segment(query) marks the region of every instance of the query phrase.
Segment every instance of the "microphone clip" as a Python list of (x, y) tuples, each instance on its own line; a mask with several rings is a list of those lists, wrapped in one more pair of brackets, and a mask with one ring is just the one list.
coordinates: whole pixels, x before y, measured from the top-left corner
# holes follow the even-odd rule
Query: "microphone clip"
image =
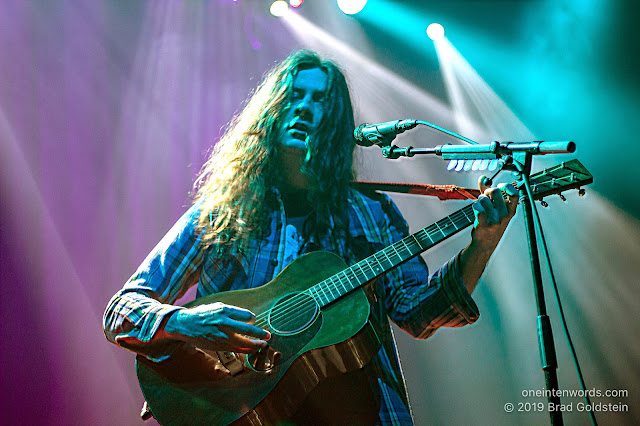
[(407, 130), (415, 128), (418, 124), (418, 120), (412, 119), (406, 119), (402, 120), (398, 120), (377, 124), (364, 123), (354, 130), (354, 138), (357, 144), (363, 146), (367, 147), (372, 145), (376, 145), (382, 147), (389, 147), (397, 135)]

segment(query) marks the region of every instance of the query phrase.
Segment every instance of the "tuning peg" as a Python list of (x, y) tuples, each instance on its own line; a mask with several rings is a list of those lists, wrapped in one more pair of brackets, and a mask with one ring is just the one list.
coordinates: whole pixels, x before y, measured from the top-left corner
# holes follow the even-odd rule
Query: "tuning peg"
[(566, 202), (566, 197), (561, 193), (558, 194), (561, 200), (565, 202)]
[(578, 191), (578, 194), (580, 197), (585, 196), (586, 192), (586, 190), (582, 188), (581, 187)]
[(541, 203), (542, 207), (546, 207), (544, 208), (548, 207), (548, 203), (546, 201), (542, 200), (541, 199)]
[(486, 176), (482, 175), (479, 179), (480, 184), (488, 187), (492, 186), (493, 183), (491, 179)]

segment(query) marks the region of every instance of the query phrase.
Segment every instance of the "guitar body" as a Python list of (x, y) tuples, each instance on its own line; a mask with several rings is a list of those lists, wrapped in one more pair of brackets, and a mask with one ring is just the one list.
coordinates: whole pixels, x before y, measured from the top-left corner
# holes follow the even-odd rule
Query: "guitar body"
[(313, 252), (301, 257), (289, 265), (271, 282), (259, 288), (219, 293), (193, 301), (187, 307), (217, 302), (243, 307), (255, 313), (258, 319), (256, 325), (266, 328), (260, 321), (268, 322), (272, 336), (269, 342), (272, 362), (265, 367), (252, 367), (251, 357), (240, 355), (232, 362), (233, 368), (227, 368), (216, 352), (202, 350), (192, 345), (185, 344), (166, 361), (155, 363), (141, 356), (137, 356), (137, 373), (142, 391), (154, 416), (160, 423), (169, 425), (222, 424), (232, 423), (257, 425), (278, 423), (290, 417), (313, 388), (323, 380), (361, 368), (374, 357), (380, 346), (376, 332), (368, 321), (370, 310), (368, 298), (362, 286), (321, 308), (305, 290), (348, 267), (337, 255), (327, 252)]

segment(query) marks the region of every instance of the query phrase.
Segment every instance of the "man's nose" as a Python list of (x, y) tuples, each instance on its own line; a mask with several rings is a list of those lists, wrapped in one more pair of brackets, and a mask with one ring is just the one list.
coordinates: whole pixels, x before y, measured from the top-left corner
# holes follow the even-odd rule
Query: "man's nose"
[(300, 117), (303, 118), (307, 118), (307, 119), (312, 117), (312, 111), (310, 107), (311, 98), (307, 97), (303, 97), (297, 104), (294, 110), (295, 115)]

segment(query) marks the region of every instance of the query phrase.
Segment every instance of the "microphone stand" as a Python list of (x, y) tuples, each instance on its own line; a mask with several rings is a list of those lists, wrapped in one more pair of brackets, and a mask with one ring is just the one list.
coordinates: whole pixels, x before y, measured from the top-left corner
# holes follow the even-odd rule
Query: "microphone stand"
[(532, 154), (527, 152), (514, 153), (513, 167), (517, 170), (513, 173), (521, 183), (518, 186), (519, 195), (523, 210), (526, 230), (537, 310), (537, 330), (539, 350), (541, 361), (541, 367), (544, 372), (546, 389), (551, 392), (547, 396), (550, 419), (552, 425), (563, 425), (562, 412), (560, 406), (559, 387), (557, 373), (558, 366), (551, 323), (547, 314), (543, 288), (536, 232), (534, 219), (535, 201), (531, 192), (529, 177), (531, 173)]
[(540, 141), (515, 143), (511, 142), (500, 143), (495, 141), (487, 145), (443, 145), (431, 148), (398, 147), (389, 143), (393, 138), (388, 138), (388, 144), (381, 146), (384, 158), (396, 159), (402, 156), (411, 157), (418, 154), (433, 154), (442, 156), (446, 160), (454, 160), (463, 161), (475, 159), (500, 159), (498, 169), (488, 181), (488, 185), (502, 169), (514, 171), (518, 182), (519, 197), (523, 207), (537, 310), (537, 329), (541, 366), (544, 372), (548, 403), (547, 407), (552, 425), (563, 425), (557, 371), (558, 366), (551, 324), (546, 309), (534, 218), (535, 210), (535, 201), (532, 194), (529, 180), (533, 155), (540, 155), (556, 153), (570, 153), (575, 151), (575, 143), (570, 141), (566, 142), (546, 142)]

